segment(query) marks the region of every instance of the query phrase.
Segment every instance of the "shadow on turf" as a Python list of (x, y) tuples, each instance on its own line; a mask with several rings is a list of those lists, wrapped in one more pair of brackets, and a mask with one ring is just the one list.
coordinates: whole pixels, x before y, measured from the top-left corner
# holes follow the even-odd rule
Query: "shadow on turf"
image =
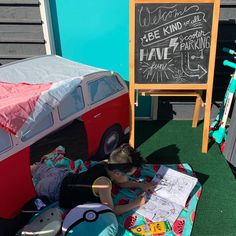
[(148, 163), (157, 164), (180, 164), (179, 155), (178, 157), (179, 149), (175, 144), (173, 144), (165, 147), (161, 148), (149, 155), (146, 159)]
[[(146, 159), (147, 162), (151, 164), (181, 164), (178, 154), (179, 152), (179, 148), (174, 144), (163, 147), (149, 155)], [(204, 184), (207, 180), (209, 177), (210, 176), (197, 172), (193, 169), (193, 170), (197, 177), (201, 185), (205, 185)]]
[(165, 120), (146, 121), (140, 120), (135, 122), (135, 146), (139, 146), (147, 140), (154, 134), (163, 127), (170, 121), (168, 120), (163, 121)]
[(209, 177), (210, 176), (199, 172), (194, 171), (194, 172), (196, 175), (200, 184), (203, 186), (208, 179)]

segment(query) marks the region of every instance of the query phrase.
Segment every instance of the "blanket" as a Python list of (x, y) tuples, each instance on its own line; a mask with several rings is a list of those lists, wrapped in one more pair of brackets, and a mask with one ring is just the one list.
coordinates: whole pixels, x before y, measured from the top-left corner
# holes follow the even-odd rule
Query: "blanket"
[[(192, 229), (196, 211), (197, 204), (202, 190), (202, 185), (198, 182), (190, 195), (186, 205), (172, 227), (172, 231), (167, 232), (162, 236), (187, 236), (191, 235), (191, 231)], [(74, 173), (80, 173), (86, 170), (92, 166), (97, 164), (97, 162), (91, 161), (86, 161), (78, 160), (74, 161), (69, 159), (65, 157), (65, 151), (64, 147), (60, 146), (55, 149), (55, 150), (48, 154), (42, 157), (41, 161), (45, 162), (48, 165), (54, 167), (63, 167)], [(133, 236), (129, 229), (135, 226), (148, 223), (151, 221), (138, 214), (134, 211), (130, 211), (117, 217), (119, 225), (119, 229), (118, 236)], [(112, 190), (114, 204), (118, 205), (125, 204), (134, 199), (140, 194), (141, 190), (136, 188), (120, 188), (114, 184)], [(133, 175), (136, 179), (136, 181), (145, 182), (150, 182), (155, 174), (159, 170), (160, 165), (156, 164), (145, 164), (142, 168), (137, 170)], [(168, 167), (189, 175), (195, 176), (189, 164), (173, 164), (171, 165), (166, 165)]]

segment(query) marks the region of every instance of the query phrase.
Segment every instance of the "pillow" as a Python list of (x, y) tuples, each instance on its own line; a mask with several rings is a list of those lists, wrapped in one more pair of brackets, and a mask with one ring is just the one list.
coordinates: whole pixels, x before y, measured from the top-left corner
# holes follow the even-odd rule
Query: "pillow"
[(61, 229), (63, 214), (63, 210), (59, 207), (57, 202), (46, 207), (42, 210), (40, 211), (31, 218), (29, 222), (21, 231), (16, 234), (19, 235), (34, 235), (41, 236), (39, 235), (46, 236), (55, 236)]
[(99, 236), (113, 236), (117, 234), (118, 230), (118, 223), (116, 217), (114, 213), (110, 208), (105, 205), (97, 203), (92, 203), (88, 204), (79, 205), (72, 209), (66, 216), (63, 222), (62, 229), (62, 235), (65, 236), (94, 236), (94, 235)]

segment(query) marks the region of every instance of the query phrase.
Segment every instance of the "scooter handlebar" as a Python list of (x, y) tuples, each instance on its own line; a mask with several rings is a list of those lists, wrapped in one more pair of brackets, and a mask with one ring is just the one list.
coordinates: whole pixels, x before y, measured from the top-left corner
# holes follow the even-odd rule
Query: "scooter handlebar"
[(223, 51), (232, 55), (236, 55), (236, 52), (233, 50), (225, 47), (224, 46)]
[(236, 63), (234, 63), (228, 60), (224, 60), (223, 63), (224, 66), (228, 66), (234, 69), (236, 69)]

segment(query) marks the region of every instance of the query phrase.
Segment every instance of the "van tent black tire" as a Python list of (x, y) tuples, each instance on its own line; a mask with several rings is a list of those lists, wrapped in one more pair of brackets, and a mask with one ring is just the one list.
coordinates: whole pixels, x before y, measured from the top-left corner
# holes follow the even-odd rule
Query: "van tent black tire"
[(99, 149), (96, 155), (95, 159), (97, 160), (101, 160), (106, 159), (113, 150), (117, 147), (118, 147), (121, 141), (122, 136), (121, 132), (121, 128), (119, 125), (115, 125), (107, 129), (103, 136), (100, 144)]

